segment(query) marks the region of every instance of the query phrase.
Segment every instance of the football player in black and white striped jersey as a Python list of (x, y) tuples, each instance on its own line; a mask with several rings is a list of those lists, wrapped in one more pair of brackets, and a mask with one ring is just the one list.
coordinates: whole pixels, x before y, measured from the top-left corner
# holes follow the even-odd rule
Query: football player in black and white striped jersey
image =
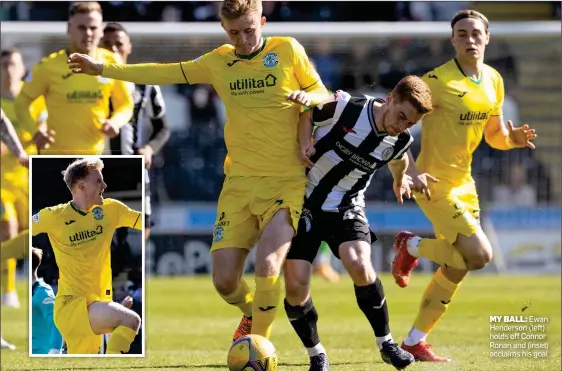
[[(340, 259), (353, 280), (358, 305), (367, 318), (374, 332), (383, 361), (401, 370), (414, 361), (413, 356), (399, 347), (394, 341), (390, 332), (388, 312), (382, 284), (375, 272), (371, 262), (371, 244), (377, 237), (371, 232), (365, 213), (364, 193), (376, 171), (388, 164), (394, 179), (393, 188), (399, 203), (403, 204), (403, 197), (411, 197), (411, 178), (405, 174), (408, 164), (408, 158), (405, 154), (413, 140), (408, 130), (432, 110), (431, 92), (426, 83), (419, 77), (409, 76), (401, 80), (385, 100), (366, 96), (354, 97), (343, 91), (336, 92), (330, 100), (312, 110), (304, 112), (299, 125), (299, 138), (303, 160), (307, 166), (308, 182), (302, 214), (298, 230), (288, 254), (285, 269), (286, 296), (285, 309), (292, 325), (311, 356), (310, 371), (327, 371), (328, 367), (326, 352), (320, 342), (317, 330), (317, 313), (310, 296), (310, 282), (312, 264), (322, 240), (327, 242), (335, 255)], [(311, 139), (313, 125), (317, 126), (314, 135), (314, 144)]]
[[(145, 176), (145, 238), (148, 239), (151, 225), (150, 182), (148, 171), (152, 163), (153, 155), (159, 152), (169, 138), (170, 133), (165, 121), (165, 103), (159, 86), (130, 84), (134, 101), (134, 110), (130, 123), (122, 127), (118, 136), (110, 140), (111, 153), (127, 155), (137, 154), (144, 155), (147, 169)], [(132, 51), (132, 45), (130, 36), (124, 27), (120, 23), (111, 22), (106, 25), (103, 36), (100, 43), (102, 47), (113, 51), (119, 55), (123, 63), (127, 63), (128, 58)], [(145, 123), (148, 122), (152, 126), (149, 129)]]

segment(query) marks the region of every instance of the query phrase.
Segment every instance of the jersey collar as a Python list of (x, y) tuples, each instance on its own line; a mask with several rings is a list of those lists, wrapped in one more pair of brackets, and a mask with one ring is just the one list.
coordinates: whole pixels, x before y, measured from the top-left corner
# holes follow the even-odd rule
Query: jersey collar
[(464, 72), (457, 59), (455, 58), (454, 57), (454, 61), (457, 67), (461, 73), (473, 83), (477, 85), (478, 85), (481, 83), (484, 72), (483, 70), (479, 80), (475, 80), (467, 76)]
[(236, 51), (234, 52), (237, 58), (242, 59), (250, 60), (252, 59), (260, 53), (262, 52), (266, 45), (267, 37), (264, 37), (260, 48), (254, 52), (248, 55), (242, 55), (237, 53)]
[(82, 216), (84, 216), (88, 214), (88, 213), (83, 211), (74, 205), (73, 201), (70, 201), (69, 203), (73, 210)]

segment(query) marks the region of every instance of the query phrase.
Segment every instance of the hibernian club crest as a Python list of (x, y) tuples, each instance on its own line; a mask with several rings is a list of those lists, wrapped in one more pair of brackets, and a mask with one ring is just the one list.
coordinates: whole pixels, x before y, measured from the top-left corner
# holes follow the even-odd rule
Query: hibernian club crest
[(100, 220), (103, 219), (103, 209), (100, 207), (95, 207), (92, 211), (92, 213), (94, 217), (96, 220)]
[(270, 52), (265, 55), (262, 60), (263, 60), (263, 65), (267, 68), (271, 68), (275, 67), (278, 63), (278, 56), (276, 53), (272, 52)]

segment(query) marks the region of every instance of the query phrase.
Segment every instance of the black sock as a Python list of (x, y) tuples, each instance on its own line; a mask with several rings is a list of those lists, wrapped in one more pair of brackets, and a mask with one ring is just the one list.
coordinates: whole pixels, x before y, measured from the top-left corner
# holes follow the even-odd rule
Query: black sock
[(309, 300), (301, 306), (291, 306), (285, 298), (284, 303), (284, 307), (287, 315), (292, 326), (306, 348), (312, 348), (319, 344), (320, 340), (318, 335), (317, 328), (318, 314), (310, 297)]
[(382, 284), (378, 276), (373, 284), (366, 286), (355, 286), (355, 293), (358, 305), (365, 315), (370, 323), (376, 337), (384, 337), (390, 333), (389, 324), (389, 318), (387, 305)]

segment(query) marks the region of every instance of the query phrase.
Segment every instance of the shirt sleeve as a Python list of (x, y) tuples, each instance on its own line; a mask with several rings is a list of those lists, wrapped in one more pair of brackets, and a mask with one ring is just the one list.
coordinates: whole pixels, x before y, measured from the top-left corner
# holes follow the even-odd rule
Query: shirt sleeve
[(437, 74), (434, 70), (431, 71), (422, 76), (422, 80), (429, 86), (431, 92), (432, 98), (432, 103), (435, 108), (439, 105), (440, 85), (439, 78)]
[(393, 160), (401, 160), (411, 146), (414, 140), (414, 138), (409, 131), (403, 132), (405, 133), (400, 134), (398, 140), (401, 141), (406, 142), (405, 144), (399, 152), (394, 156)]
[(41, 233), (48, 233), (52, 217), (52, 211), (47, 208), (41, 210), (37, 213), (32, 216), (32, 223), (31, 227), (33, 236), (37, 235)]
[(111, 100), (113, 111), (111, 118), (112, 122), (119, 128), (120, 128), (129, 122), (133, 114), (134, 106), (134, 102), (129, 88), (126, 81), (116, 80), (114, 83), (113, 90), (111, 94)]
[(37, 117), (33, 117), (31, 110), (32, 105), (36, 99), (47, 94), (49, 87), (49, 81), (50, 73), (45, 70), (43, 62), (39, 62), (33, 69), (29, 79), (24, 83), (20, 92), (15, 100), (15, 107), (16, 113), (20, 126), (30, 133), (35, 133), (37, 130), (37, 126), (36, 121)]
[(318, 83), (322, 84), (320, 77), (310, 62), (310, 61), (303, 46), (295, 39), (292, 39), (291, 42), (293, 49), (293, 54), (294, 74), (298, 81), (302, 90), (307, 91), (312, 88)]
[(496, 86), (496, 95), (497, 99), (496, 104), (493, 108), (491, 112), (492, 117), (493, 116), (501, 116), (503, 113), (503, 107), (505, 92), (503, 79), (499, 73), (497, 75), (498, 80)]
[(188, 62), (182, 62), (181, 65), (182, 70), (185, 75), (187, 81), (191, 84), (211, 84), (212, 82), (211, 76), (212, 77), (210, 65), (213, 58), (215, 58), (217, 49), (214, 50)]
[(332, 94), (320, 104), (312, 109), (311, 115), (311, 119), (314, 125), (321, 127), (322, 126), (333, 125), (338, 121), (345, 107), (351, 99), (351, 96), (346, 92), (339, 90)]
[(132, 209), (123, 203), (117, 200), (113, 200), (117, 209), (118, 223), (117, 227), (126, 227), (133, 228), (138, 230), (142, 230), (142, 218), (141, 220), (142, 213), (138, 211)]

